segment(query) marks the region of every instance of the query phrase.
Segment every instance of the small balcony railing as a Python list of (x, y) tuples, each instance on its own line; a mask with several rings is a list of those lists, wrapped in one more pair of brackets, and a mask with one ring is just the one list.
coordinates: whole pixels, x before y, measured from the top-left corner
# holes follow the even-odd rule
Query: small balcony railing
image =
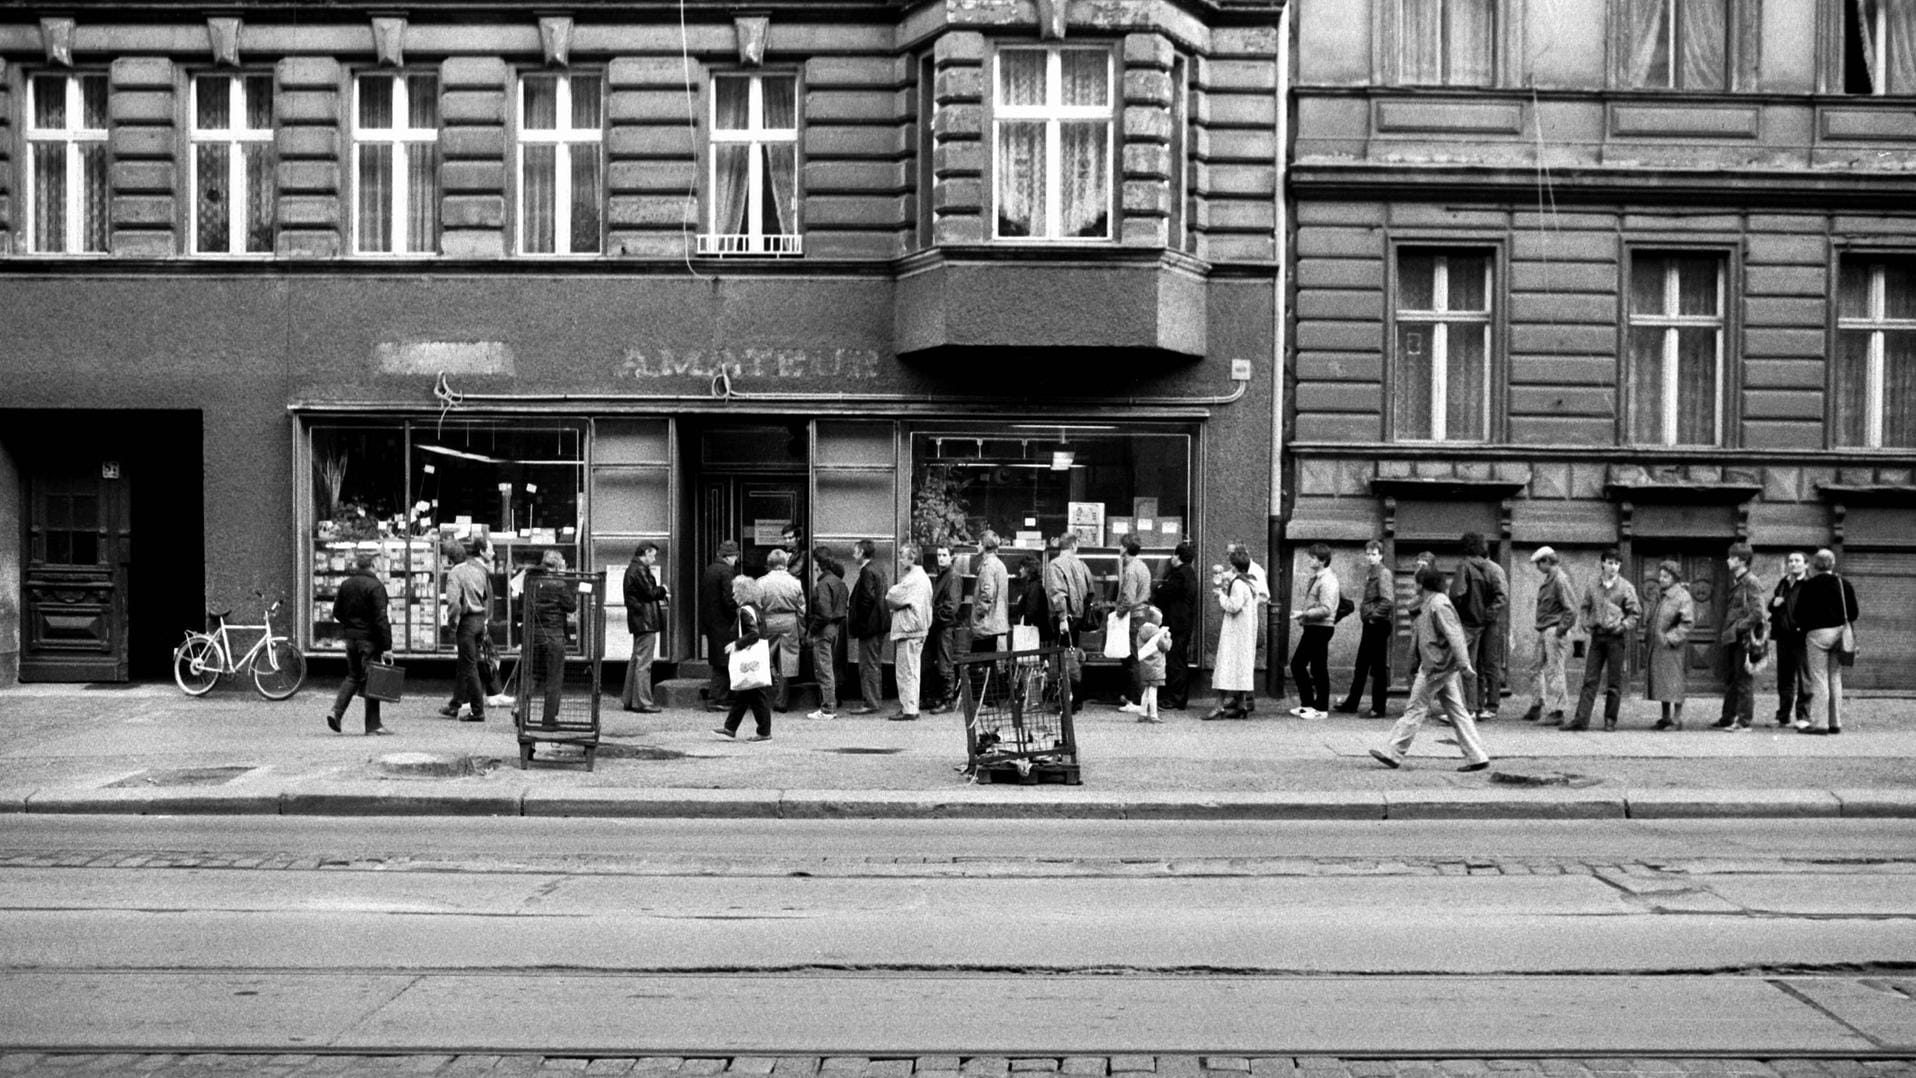
[(797, 235), (699, 234), (697, 238), (697, 253), (701, 256), (797, 257), (803, 255), (803, 237)]

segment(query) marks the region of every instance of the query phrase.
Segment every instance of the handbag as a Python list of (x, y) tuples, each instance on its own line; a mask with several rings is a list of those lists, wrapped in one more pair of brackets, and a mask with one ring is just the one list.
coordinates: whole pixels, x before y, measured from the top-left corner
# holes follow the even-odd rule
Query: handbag
[(1854, 667), (1857, 655), (1857, 647), (1853, 626), (1848, 617), (1850, 594), (1842, 578), (1837, 576), (1838, 599), (1845, 613), (1845, 622), (1836, 650), (1836, 657), (1839, 665), (1843, 667)]
[(1102, 654), (1105, 658), (1122, 659), (1130, 657), (1131, 651), (1130, 617), (1128, 613), (1121, 614), (1114, 611), (1107, 616)]
[(1041, 645), (1039, 627), (1034, 625), (1024, 624), (1012, 626), (1011, 635), (1011, 651), (1029, 651), (1039, 649)]
[(769, 648), (763, 638), (742, 649), (733, 648), (728, 659), (729, 686), (734, 690), (747, 690), (767, 688), (771, 683)]
[(403, 697), (405, 678), (405, 668), (392, 663), (368, 662), (366, 669), (366, 677), (363, 695), (368, 699), (389, 703), (399, 703)]
[(1349, 597), (1340, 595), (1334, 614), (1334, 622), (1340, 622), (1354, 612), (1355, 604)]

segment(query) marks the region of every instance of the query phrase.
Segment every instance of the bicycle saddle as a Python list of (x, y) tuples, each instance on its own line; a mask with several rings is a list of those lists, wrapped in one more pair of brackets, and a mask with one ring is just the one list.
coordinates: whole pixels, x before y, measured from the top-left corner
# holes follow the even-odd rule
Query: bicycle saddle
[(222, 620), (232, 613), (232, 609), (230, 608), (226, 611), (220, 612), (208, 611), (207, 615), (209, 620)]

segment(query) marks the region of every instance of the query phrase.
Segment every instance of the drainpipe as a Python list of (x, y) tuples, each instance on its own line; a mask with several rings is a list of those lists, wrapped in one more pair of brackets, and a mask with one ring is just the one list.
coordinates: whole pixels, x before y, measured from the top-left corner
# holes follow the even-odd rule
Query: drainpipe
[(1292, 272), (1287, 174), (1290, 121), (1290, 25), (1293, 0), (1286, 0), (1278, 12), (1275, 84), (1274, 217), (1274, 243), (1277, 265), (1273, 301), (1271, 469), (1267, 543), (1268, 570), (1274, 593), (1267, 614), (1267, 692), (1280, 698), (1284, 692), (1284, 657), (1288, 654), (1290, 574), (1282, 558), (1286, 515), (1284, 507), (1286, 385), (1288, 346), (1287, 326)]

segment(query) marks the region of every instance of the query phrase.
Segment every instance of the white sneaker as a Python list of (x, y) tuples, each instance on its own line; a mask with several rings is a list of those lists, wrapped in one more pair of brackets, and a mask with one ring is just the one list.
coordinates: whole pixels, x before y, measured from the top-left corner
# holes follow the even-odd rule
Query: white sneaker
[(1128, 702), (1120, 705), (1118, 709), (1120, 712), (1132, 714), (1143, 714), (1144, 712), (1142, 705)]
[(1300, 706), (1289, 710), (1289, 714), (1299, 718), (1308, 718), (1314, 709)]
[(806, 717), (809, 719), (836, 719), (836, 713), (821, 708), (807, 713)]
[(501, 693), (485, 697), (485, 701), (488, 707), (512, 707), (516, 702), (516, 698), (508, 694)]
[(1302, 713), (1298, 717), (1310, 721), (1317, 721), (1324, 720), (1329, 716), (1326, 712), (1312, 708), (1300, 709)]

